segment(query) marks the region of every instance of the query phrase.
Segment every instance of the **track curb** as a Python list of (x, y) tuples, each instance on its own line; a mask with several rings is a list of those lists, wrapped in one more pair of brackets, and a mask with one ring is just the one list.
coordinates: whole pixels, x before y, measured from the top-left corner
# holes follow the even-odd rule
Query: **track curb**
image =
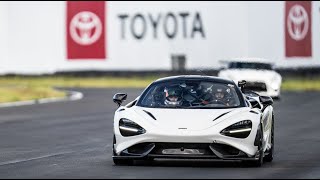
[(79, 100), (83, 98), (83, 93), (77, 91), (59, 90), (62, 91), (67, 92), (67, 93), (66, 97), (56, 98), (47, 98), (32, 100), (22, 101), (10, 102), (4, 103), (0, 103), (0, 108), (11, 107), (23, 106), (30, 105), (43, 104), (57, 102), (70, 101), (74, 101)]

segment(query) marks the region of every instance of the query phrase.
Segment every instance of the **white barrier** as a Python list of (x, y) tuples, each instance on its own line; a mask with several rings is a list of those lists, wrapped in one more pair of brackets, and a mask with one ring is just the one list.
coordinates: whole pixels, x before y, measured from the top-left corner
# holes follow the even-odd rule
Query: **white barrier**
[(309, 66), (320, 65), (320, 15), (319, 10), (320, 2), (316, 1), (312, 3), (312, 57), (285, 58), (284, 20), (284, 10), (285, 2), (129, 2), (114, 2), (106, 2), (106, 26), (105, 30), (107, 59), (101, 60), (86, 59), (69, 61), (67, 58), (66, 29), (66, 2), (0, 2), (0, 73), (38, 74), (45, 73), (53, 73), (57, 71), (74, 70), (167, 70), (171, 69), (171, 54), (185, 54), (187, 59), (186, 68), (219, 68), (218, 60), (230, 57), (241, 57), (250, 56), (268, 58), (281, 67), (296, 66)]

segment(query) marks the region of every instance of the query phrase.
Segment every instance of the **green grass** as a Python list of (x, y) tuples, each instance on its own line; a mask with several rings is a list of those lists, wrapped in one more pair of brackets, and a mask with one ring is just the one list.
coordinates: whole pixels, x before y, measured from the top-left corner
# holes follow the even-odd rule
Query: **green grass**
[[(103, 77), (72, 77), (62, 76), (40, 77), (28, 77), (17, 76), (13, 77), (0, 77), (0, 102), (8, 102), (17, 101), (38, 99), (52, 97), (61, 97), (65, 96), (65, 93), (56, 90), (52, 87), (82, 87), (105, 88), (144, 88), (159, 77), (155, 76), (141, 77), (132, 77), (128, 78), (122, 77), (111, 77), (107, 76)], [(287, 91), (320, 91), (320, 77), (313, 79), (288, 79), (284, 80), (282, 86), (282, 90)]]
[(21, 101), (38, 99), (50, 97), (64, 97), (66, 93), (58, 91), (57, 91), (50, 87), (27, 86), (7, 86), (3, 85), (5, 86), (0, 86), (0, 103), (3, 102), (8, 102)]
[(138, 88), (146, 86), (158, 77), (144, 77), (146, 78), (138, 77), (133, 77), (129, 78), (121, 77), (88, 77), (90, 78), (82, 77), (63, 77), (59, 76), (57, 77), (0, 77), (0, 86), (4, 84), (7, 85), (31, 86), (50, 87), (54, 86), (69, 87), (125, 87), (129, 87)]
[(301, 78), (299, 79), (289, 79), (285, 80), (282, 84), (282, 90), (287, 91), (320, 91), (320, 78), (306, 79)]
[(82, 87), (105, 88), (124, 88), (128, 87), (133, 88), (143, 88), (145, 87), (158, 78), (159, 77), (133, 77), (129, 78), (119, 77), (91, 77), (87, 78), (79, 77), (65, 77), (61, 76), (51, 77), (24, 77), (19, 76), (15, 77), (0, 77), (0, 103), (5, 102), (20, 101), (37, 99), (53, 97), (61, 97), (65, 96), (65, 93), (60, 91), (55, 90), (53, 87)]

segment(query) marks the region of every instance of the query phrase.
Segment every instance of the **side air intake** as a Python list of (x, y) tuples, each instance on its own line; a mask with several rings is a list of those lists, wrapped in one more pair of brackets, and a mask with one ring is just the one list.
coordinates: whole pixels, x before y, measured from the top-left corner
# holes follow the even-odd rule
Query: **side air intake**
[(153, 115), (153, 114), (145, 110), (142, 110), (149, 115), (149, 116), (155, 120), (157, 120)]
[(217, 117), (212, 121), (214, 121), (229, 113), (232, 111), (230, 111), (225, 113), (224, 113)]

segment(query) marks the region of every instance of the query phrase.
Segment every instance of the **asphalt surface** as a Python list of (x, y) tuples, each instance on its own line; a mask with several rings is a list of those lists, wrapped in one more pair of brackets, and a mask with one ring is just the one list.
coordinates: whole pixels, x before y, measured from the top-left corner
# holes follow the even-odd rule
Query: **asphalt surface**
[(127, 92), (130, 101), (141, 93), (142, 89), (76, 89), (84, 93), (84, 98), (78, 101), (70, 102), (62, 102), (47, 104), (5, 108), (0, 108), (0, 178), (320, 178), (320, 110), (320, 93), (312, 92), (305, 93), (291, 92), (283, 92), (281, 101), (275, 101), (275, 160), (271, 163), (266, 163), (260, 168), (249, 168), (238, 162), (227, 162), (182, 160), (157, 160), (150, 164), (138, 161), (135, 166), (115, 166), (112, 161), (111, 154), (113, 117), (116, 106), (112, 101), (112, 96), (117, 92)]

